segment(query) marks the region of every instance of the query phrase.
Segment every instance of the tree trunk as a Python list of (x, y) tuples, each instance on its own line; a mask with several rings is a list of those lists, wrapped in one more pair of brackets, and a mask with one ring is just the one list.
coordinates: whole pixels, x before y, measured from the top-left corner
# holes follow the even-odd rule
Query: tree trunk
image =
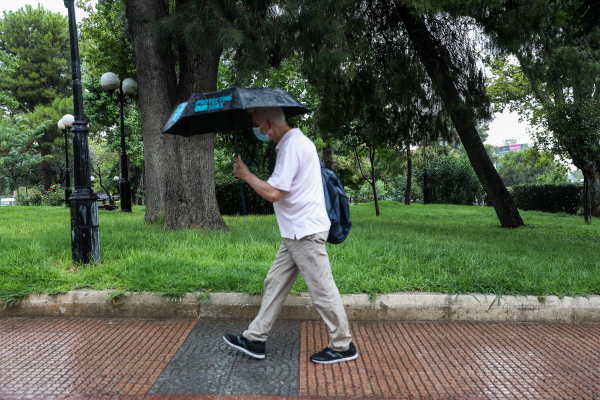
[(491, 201), (502, 227), (519, 227), (524, 225), (523, 221), (513, 200), (493, 165), (478, 134), (472, 117), (472, 113), (457, 90), (454, 75), (451, 66), (451, 58), (447, 48), (436, 38), (432, 35), (422, 17), (412, 14), (406, 6), (399, 6), (400, 14), (410, 39), (428, 75), (432, 81), (436, 91), (442, 99), (462, 142), (474, 170)]
[(410, 197), (411, 199), (412, 181), (412, 157), (410, 148), (410, 144), (407, 147), (407, 179), (406, 183), (405, 200), (405, 205), (409, 205), (411, 204)]
[(380, 211), (379, 207), (377, 191), (376, 186), (375, 163), (375, 147), (371, 145), (370, 150), (370, 155), (371, 179), (371, 183), (373, 191), (374, 197), (374, 201), (376, 212), (376, 216), (380, 216)]
[(160, 0), (127, 0), (126, 12), (135, 52), (144, 145), (145, 169), (146, 221), (151, 222), (163, 215), (166, 227), (174, 229), (188, 227), (203, 227), (209, 229), (227, 229), (226, 225), (219, 212), (214, 187), (214, 166), (213, 134), (200, 135), (190, 138), (162, 134), (161, 130), (178, 102), (186, 101), (192, 93), (215, 90), (220, 49), (210, 49), (202, 54), (195, 52), (183, 45), (179, 46), (179, 84), (177, 79), (171, 41), (167, 38), (158, 36), (154, 29), (157, 22), (167, 16), (166, 3)]
[(134, 167), (133, 171), (132, 184), (133, 204), (138, 205), (142, 205), (142, 199), (140, 195), (139, 196), (140, 189), (143, 190), (143, 172), (139, 167)]
[[(43, 179), (43, 185), (45, 190), (47, 191), (50, 187), (52, 184), (52, 167), (50, 163), (50, 162), (44, 160), (41, 164), (42, 173)], [(41, 152), (41, 156), (43, 157), (51, 154), (50, 149), (42, 149)]]
[[(600, 219), (600, 163), (591, 159), (586, 155), (573, 150), (569, 152), (574, 165), (582, 171), (588, 184), (590, 193), (591, 211), (592, 216)], [(587, 195), (584, 200), (584, 210), (587, 206)]]

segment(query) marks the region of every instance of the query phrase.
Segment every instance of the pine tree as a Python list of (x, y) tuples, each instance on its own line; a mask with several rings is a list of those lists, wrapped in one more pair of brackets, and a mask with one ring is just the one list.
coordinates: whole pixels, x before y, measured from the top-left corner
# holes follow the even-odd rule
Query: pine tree
[(0, 88), (3, 92), (7, 92), (19, 103), (21, 110), (32, 111), (37, 104), (49, 105), (56, 96), (69, 94), (70, 64), (68, 60), (69, 51), (68, 24), (66, 17), (46, 10), (41, 6), (35, 9), (27, 4), (25, 7), (14, 12), (4, 12), (4, 17), (0, 21), (0, 50), (16, 58), (18, 68), (5, 74), (0, 75)]

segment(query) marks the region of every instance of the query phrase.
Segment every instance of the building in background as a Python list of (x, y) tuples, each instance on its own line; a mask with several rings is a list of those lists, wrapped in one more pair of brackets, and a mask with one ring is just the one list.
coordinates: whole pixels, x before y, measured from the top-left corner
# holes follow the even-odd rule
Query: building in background
[(501, 154), (513, 151), (519, 151), (523, 149), (529, 148), (533, 146), (532, 144), (516, 144), (517, 140), (515, 139), (507, 139), (505, 140), (504, 141), (504, 146), (496, 147), (496, 152), (495, 150), (494, 154)]
[[(533, 147), (533, 144), (517, 144), (517, 139), (503, 139), (504, 145), (502, 146), (496, 147), (494, 154), (501, 155), (510, 152), (518, 151), (529, 148)], [(501, 165), (501, 161), (495, 161), (494, 164), (496, 169)]]

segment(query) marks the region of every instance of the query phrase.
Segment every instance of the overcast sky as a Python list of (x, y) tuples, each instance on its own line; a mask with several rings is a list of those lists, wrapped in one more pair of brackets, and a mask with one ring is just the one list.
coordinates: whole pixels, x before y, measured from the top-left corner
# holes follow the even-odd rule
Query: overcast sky
[[(526, 130), (528, 124), (519, 123), (517, 114), (506, 113), (496, 114), (496, 118), (490, 125), (489, 136), (486, 143), (498, 146), (502, 146), (505, 139), (516, 139), (518, 143), (533, 143)], [(63, 0), (44, 0), (40, 1), (24, 0), (2, 0), (1, 10), (6, 11), (15, 11), (29, 4), (36, 8), (39, 3), (46, 9), (56, 13), (57, 12), (66, 16), (67, 12)], [(83, 10), (76, 8), (76, 16), (78, 23), (85, 15)]]

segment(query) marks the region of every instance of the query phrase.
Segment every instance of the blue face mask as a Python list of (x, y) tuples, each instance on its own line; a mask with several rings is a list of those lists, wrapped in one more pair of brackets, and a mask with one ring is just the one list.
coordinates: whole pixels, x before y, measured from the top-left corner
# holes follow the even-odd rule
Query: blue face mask
[(268, 135), (263, 135), (260, 130), (260, 129), (264, 124), (266, 121), (259, 127), (254, 127), (252, 128), (253, 132), (258, 139), (265, 142), (269, 141)]

